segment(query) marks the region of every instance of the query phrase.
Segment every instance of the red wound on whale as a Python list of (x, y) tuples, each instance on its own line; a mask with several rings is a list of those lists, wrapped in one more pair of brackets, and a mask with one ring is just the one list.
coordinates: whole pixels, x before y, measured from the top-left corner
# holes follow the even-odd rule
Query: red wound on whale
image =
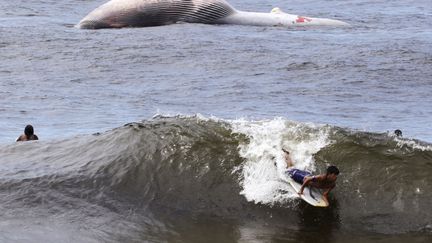
[(301, 23), (310, 22), (313, 20), (311, 19), (306, 17), (298, 16), (297, 15), (296, 23)]

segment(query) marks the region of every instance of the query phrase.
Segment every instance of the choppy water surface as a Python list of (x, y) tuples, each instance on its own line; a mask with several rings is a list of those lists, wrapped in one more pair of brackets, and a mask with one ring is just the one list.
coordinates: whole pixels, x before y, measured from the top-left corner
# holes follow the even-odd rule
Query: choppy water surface
[[(56, 242), (67, 239), (82, 242), (135, 242), (148, 241), (205, 242), (334, 241), (427, 241), (431, 239), (432, 217), (429, 209), (432, 165), (431, 143), (432, 42), (430, 1), (418, 1), (229, 1), (236, 9), (267, 12), (277, 6), (289, 13), (338, 19), (351, 23), (349, 28), (295, 28), (186, 24), (146, 28), (88, 31), (72, 27), (84, 16), (105, 1), (75, 1), (28, 1), (0, 2), (0, 155), (0, 241), (11, 242), (34, 241)], [(284, 162), (280, 151), (282, 147), (290, 149), (298, 166), (319, 173), (329, 164), (337, 164), (342, 172), (329, 209), (315, 209), (295, 199), (288, 186), (280, 180), (284, 175)], [(33, 124), (41, 141), (19, 144), (13, 142), (27, 123)], [(397, 128), (403, 130), (404, 138), (395, 138), (390, 132)]]

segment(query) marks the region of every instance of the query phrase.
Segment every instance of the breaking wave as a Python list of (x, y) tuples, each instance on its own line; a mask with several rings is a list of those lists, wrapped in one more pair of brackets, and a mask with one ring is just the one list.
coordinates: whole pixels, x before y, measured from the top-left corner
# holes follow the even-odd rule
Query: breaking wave
[(227, 120), (197, 116), (171, 117), (157, 116), (150, 120), (133, 123), (99, 134), (87, 135), (51, 142), (40, 141), (7, 145), (0, 147), (2, 158), (0, 169), (0, 200), (2, 209), (12, 215), (17, 214), (16, 208), (31, 208), (50, 215), (78, 212), (75, 219), (79, 221), (83, 210), (92, 217), (109, 213), (128, 220), (151, 220), (153, 227), (160, 218), (157, 214), (170, 215), (180, 213), (210, 215), (233, 218), (241, 221), (252, 217), (258, 219), (270, 213), (274, 224), (283, 225), (287, 224), (298, 225), (298, 221), (293, 219), (299, 210), (308, 206), (295, 197), (289, 186), (281, 180), (286, 176), (286, 166), (281, 148), (290, 150), (296, 167), (318, 173), (323, 173), (329, 164), (337, 165), (341, 171), (336, 187), (331, 196), (330, 214), (325, 214), (323, 221), (335, 221), (339, 229), (384, 233), (422, 232), (430, 228), (432, 213), (429, 209), (432, 194), (429, 189), (432, 184), (432, 155), (431, 144), (409, 139), (398, 138), (386, 133), (371, 133), (324, 125), (291, 121), (283, 118), (256, 121), (240, 120)]

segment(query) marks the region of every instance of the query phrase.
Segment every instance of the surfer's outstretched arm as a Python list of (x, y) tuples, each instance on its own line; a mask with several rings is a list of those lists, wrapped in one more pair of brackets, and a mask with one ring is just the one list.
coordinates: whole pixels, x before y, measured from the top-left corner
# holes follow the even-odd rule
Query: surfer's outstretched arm
[(315, 178), (313, 177), (305, 177), (304, 181), (298, 194), (300, 195), (303, 194), (304, 188), (310, 184), (310, 182)]

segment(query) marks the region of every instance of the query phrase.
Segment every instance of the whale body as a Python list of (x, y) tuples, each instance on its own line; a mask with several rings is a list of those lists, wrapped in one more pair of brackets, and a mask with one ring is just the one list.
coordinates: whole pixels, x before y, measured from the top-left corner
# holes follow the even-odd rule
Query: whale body
[(213, 24), (233, 24), (244, 25), (267, 26), (344, 26), (349, 24), (338, 20), (322, 18), (314, 18), (295, 15), (285, 13), (278, 8), (274, 8), (270, 13), (246, 12), (237, 10), (224, 0), (112, 0), (95, 9), (91, 12), (79, 22), (78, 27), (85, 29), (115, 28), (132, 27), (144, 27), (166, 25), (179, 22)]

